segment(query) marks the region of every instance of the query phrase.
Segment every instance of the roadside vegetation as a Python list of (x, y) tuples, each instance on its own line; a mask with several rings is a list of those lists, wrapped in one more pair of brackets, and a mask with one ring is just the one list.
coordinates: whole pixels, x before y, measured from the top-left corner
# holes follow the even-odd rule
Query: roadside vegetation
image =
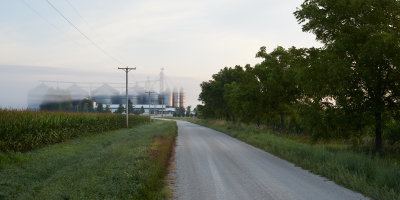
[(176, 122), (156, 120), (151, 123), (137, 126), (131, 129), (124, 129), (92, 135), (88, 135), (23, 153), (7, 152), (9, 153), (0, 152), (0, 199), (165, 199), (168, 194), (164, 188), (165, 177), (167, 173), (167, 166), (177, 132)]
[[(8, 110), (0, 109), (0, 151), (4, 152), (13, 151), (19, 151), (23, 152), (38, 148), (46, 145), (60, 142), (83, 135), (96, 134), (106, 131), (114, 130), (126, 127), (125, 115), (85, 113), (70, 113), (56, 112), (38, 111)], [(141, 124), (149, 122), (149, 117), (132, 115), (131, 114), (129, 123), (131, 127)]]
[(307, 0), (293, 13), (304, 31), (313, 33), (323, 46), (318, 48), (286, 48), (279, 46), (267, 53), (267, 47), (261, 47), (255, 56), (263, 60), (259, 64), (242, 66), (226, 67), (213, 75), (211, 80), (202, 83), (199, 99), (203, 104), (198, 106), (199, 116), (206, 118), (223, 119), (235, 122), (242, 122), (268, 126), (283, 133), (287, 132), (310, 136), (315, 140), (335, 140), (339, 139), (350, 140), (368, 152), (386, 153), (400, 153), (400, 25), (398, 17), (393, 16), (400, 16), (400, 2), (396, 0), (373, 1), (323, 0)]
[(295, 134), (281, 134), (266, 127), (258, 127), (254, 125), (248, 125), (241, 123), (234, 123), (223, 120), (210, 120), (191, 118), (180, 118), (182, 119), (220, 131), (245, 142), (256, 147), (264, 150), (293, 163), (316, 174), (323, 176), (339, 184), (375, 199), (396, 200), (400, 199), (400, 159), (393, 157), (382, 157), (364, 154), (356, 151), (349, 145), (342, 141), (318, 142), (313, 142), (310, 137), (299, 136)]
[(226, 67), (212, 76), (211, 80), (202, 82), (199, 100), (203, 103), (197, 107), (199, 117), (205, 119), (219, 119), (215, 121), (200, 120), (196, 122), (219, 130), (331, 179), (338, 183), (377, 199), (400, 199), (400, 170), (399, 165), (400, 139), (400, 25), (398, 17), (400, 13), (400, 2), (396, 0), (370, 1), (326, 0), (305, 0), (297, 9), (294, 14), (303, 31), (313, 33), (322, 46), (307, 48), (285, 47), (279, 46), (270, 51), (264, 46), (256, 53), (256, 57), (261, 59), (260, 63), (253, 65)]

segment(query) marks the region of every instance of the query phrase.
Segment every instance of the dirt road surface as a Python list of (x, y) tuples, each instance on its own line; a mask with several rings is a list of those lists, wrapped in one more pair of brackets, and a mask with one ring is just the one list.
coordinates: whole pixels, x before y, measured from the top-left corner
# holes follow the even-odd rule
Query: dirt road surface
[(290, 163), (261, 150), (244, 143), (224, 134), (205, 127), (182, 121), (177, 121), (178, 127), (178, 135), (175, 159), (175, 171), (176, 183), (174, 187), (174, 198), (181, 200), (244, 200), (248, 199), (277, 200), (351, 200), (368, 199), (358, 193), (352, 191), (336, 184), (324, 178), (297, 167)]

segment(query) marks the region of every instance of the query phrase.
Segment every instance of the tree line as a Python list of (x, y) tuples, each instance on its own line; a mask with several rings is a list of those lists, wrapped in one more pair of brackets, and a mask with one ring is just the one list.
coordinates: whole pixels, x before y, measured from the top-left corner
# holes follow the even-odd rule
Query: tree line
[(177, 107), (174, 113), (173, 112), (173, 117), (197, 117), (198, 111), (197, 113), (197, 108), (195, 107), (192, 112), (191, 106), (187, 106), (186, 109), (183, 107)]
[(261, 47), (256, 56), (263, 61), (253, 66), (248, 65), (244, 66), (226, 67), (213, 75), (211, 80), (202, 83), (199, 98), (203, 105), (199, 105), (198, 109), (201, 116), (209, 118), (224, 118), (234, 122), (239, 121), (249, 123), (263, 124), (278, 129), (282, 132), (287, 131), (311, 135), (314, 139), (325, 138), (361, 138), (367, 135), (374, 135), (375, 146), (376, 150), (381, 150), (383, 142), (400, 144), (400, 30), (400, 2), (396, 0), (366, 1), (340, 0), (336, 1), (324, 0), (306, 0), (294, 13), (295, 17), (302, 26), (303, 31), (313, 33), (324, 46), (317, 48), (284, 48), (280, 46), (268, 53), (266, 47)]
[[(106, 105), (104, 106), (100, 101), (95, 108), (94, 103), (95, 102), (91, 99), (89, 98), (85, 98), (81, 100), (67, 100), (59, 102), (46, 102), (41, 104), (40, 106), (40, 110), (53, 111), (77, 112), (92, 113), (94, 112), (99, 113), (112, 113), (110, 106), (111, 105)], [(128, 100), (128, 112), (132, 114), (137, 114), (135, 115), (143, 114), (145, 111), (143, 107), (143, 106), (139, 109), (134, 109), (133, 105), (131, 101), (132, 100)], [(118, 108), (113, 112), (119, 114), (120, 114), (124, 113), (126, 109), (123, 105), (124, 104), (119, 104)]]

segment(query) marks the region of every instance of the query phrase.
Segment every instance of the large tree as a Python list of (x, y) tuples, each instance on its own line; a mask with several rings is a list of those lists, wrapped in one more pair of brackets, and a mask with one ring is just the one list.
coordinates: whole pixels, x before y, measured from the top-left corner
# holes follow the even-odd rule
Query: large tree
[(111, 110), (110, 105), (106, 105), (104, 112), (107, 113), (111, 113)]
[(115, 112), (113, 113), (117, 113), (121, 114), (126, 111), (125, 110), (125, 109), (123, 105), (121, 104), (119, 104), (119, 106)]
[(104, 112), (104, 108), (102, 103), (98, 103), (96, 110), (96, 112), (101, 113), (103, 113)]
[(398, 109), (400, 100), (400, 21), (400, 1), (396, 0), (306, 0), (298, 10), (294, 13), (299, 23), (303, 24), (303, 31), (315, 33), (317, 39), (324, 44), (323, 50), (331, 55), (326, 61), (326, 67), (336, 81), (336, 87), (331, 86), (331, 96), (338, 107), (348, 111), (355, 110), (374, 117), (376, 150), (382, 149), (382, 127), (383, 123), (382, 114), (386, 111)]
[(266, 47), (261, 47), (256, 56), (265, 59), (262, 63), (255, 66), (254, 70), (257, 78), (260, 84), (260, 90), (264, 106), (263, 110), (271, 116), (278, 115), (280, 119), (280, 128), (282, 132), (285, 127), (285, 117), (291, 109), (291, 106), (296, 102), (299, 97), (300, 91), (299, 87), (295, 79), (296, 69), (301, 66), (304, 59), (304, 50), (302, 49), (291, 48), (286, 50), (285, 48), (279, 46), (270, 53), (266, 53)]
[(244, 70), (239, 70), (242, 68), (237, 68), (238, 78), (233, 82), (229, 84), (225, 84), (224, 91), (224, 99), (232, 110), (237, 118), (244, 122), (255, 122), (259, 126), (264, 116), (263, 104), (263, 100), (261, 94), (261, 89), (259, 80), (255, 72), (254, 68), (250, 67), (250, 65), (246, 65)]
[(133, 113), (134, 111), (134, 107), (131, 101), (132, 100), (128, 100), (128, 113)]
[(190, 117), (191, 115), (191, 106), (187, 106), (186, 111), (186, 115), (185, 113), (186, 117)]
[(200, 86), (202, 90), (199, 96), (199, 100), (205, 105), (199, 107), (199, 110), (204, 117), (209, 117), (224, 118), (228, 120), (231, 119), (235, 122), (235, 116), (232, 109), (229, 105), (224, 98), (224, 93), (225, 85), (236, 81), (240, 79), (240, 72), (244, 70), (239, 66), (235, 66), (235, 68), (226, 67), (220, 70), (219, 73), (213, 75), (212, 77), (213, 79), (206, 82), (202, 82)]

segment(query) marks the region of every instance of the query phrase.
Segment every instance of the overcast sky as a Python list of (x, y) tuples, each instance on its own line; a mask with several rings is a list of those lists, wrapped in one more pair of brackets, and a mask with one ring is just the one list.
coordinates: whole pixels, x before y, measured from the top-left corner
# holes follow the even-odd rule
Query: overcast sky
[(201, 82), (208, 80), (223, 67), (257, 63), (261, 61), (254, 56), (261, 46), (266, 46), (269, 52), (278, 45), (285, 47), (303, 47), (320, 46), (312, 34), (302, 32), (292, 13), (300, 6), (303, 0), (204, 0), (200, 1), (176, 0), (48, 0), (84, 34), (97, 44), (97, 48), (56, 12), (46, 0), (0, 0), (0, 107), (25, 108), (27, 92), (38, 84), (40, 80), (125, 82), (123, 72), (115, 69), (124, 66), (137, 67), (137, 70), (130, 74), (131, 81), (157, 78), (161, 68), (165, 68), (165, 73), (172, 87), (183, 87), (187, 92), (187, 104), (196, 106)]

